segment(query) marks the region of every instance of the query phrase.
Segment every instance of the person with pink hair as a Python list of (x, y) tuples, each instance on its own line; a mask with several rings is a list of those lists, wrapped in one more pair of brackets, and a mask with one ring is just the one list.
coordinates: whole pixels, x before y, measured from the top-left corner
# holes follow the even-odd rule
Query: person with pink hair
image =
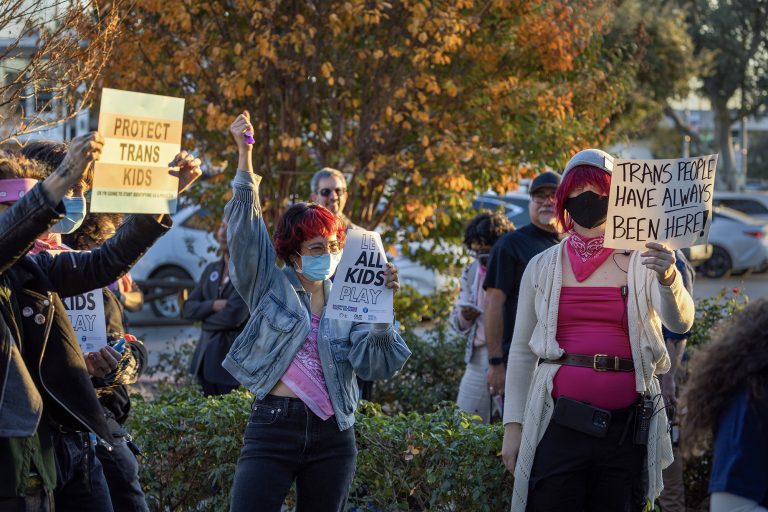
[(524, 271), (508, 363), (505, 387), (503, 459), (507, 469), (515, 474), (512, 511), (623, 511), (640, 509), (646, 500), (635, 500), (637, 483), (643, 478), (643, 465), (648, 469), (645, 496), (653, 502), (662, 489), (662, 469), (672, 462), (672, 451), (658, 377), (669, 369), (670, 362), (662, 334), (662, 323), (675, 332), (687, 332), (694, 319), (694, 303), (675, 267), (674, 252), (661, 243), (648, 242), (644, 252), (614, 250), (603, 246), (613, 157), (599, 149), (587, 149), (576, 154), (565, 167), (557, 194), (556, 215), (568, 236), (559, 244), (535, 256)]

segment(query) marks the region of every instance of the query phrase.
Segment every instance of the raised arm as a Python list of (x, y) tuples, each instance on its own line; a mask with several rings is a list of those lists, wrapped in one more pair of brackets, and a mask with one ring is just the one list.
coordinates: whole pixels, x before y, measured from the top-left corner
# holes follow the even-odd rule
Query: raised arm
[(253, 146), (245, 143), (243, 135), (246, 130), (253, 130), (247, 111), (237, 117), (230, 127), (230, 131), (237, 145), (239, 154), (238, 169), (233, 182), (233, 196), (225, 208), (224, 218), (227, 225), (227, 241), (230, 253), (229, 271), (234, 286), (252, 312), (262, 295), (267, 291), (278, 270), (276, 266), (276, 254), (262, 216), (258, 193), (261, 177), (254, 174), (251, 159)]
[(99, 157), (104, 141), (97, 132), (91, 133), (74, 138), (61, 165), (47, 178), (0, 215), (0, 255), (0, 272), (5, 271), (27, 252), (35, 239), (46, 231), (56, 222), (61, 219), (63, 212), (61, 201), (65, 194), (80, 181), (83, 174)]
[(170, 228), (170, 217), (164, 216), (165, 223), (158, 222), (152, 215), (134, 215), (127, 218), (115, 235), (94, 251), (68, 252), (54, 256), (48, 253), (40, 253), (35, 256), (40, 266), (44, 268), (59, 295), (64, 297), (75, 295), (110, 285), (127, 272), (156, 240)]

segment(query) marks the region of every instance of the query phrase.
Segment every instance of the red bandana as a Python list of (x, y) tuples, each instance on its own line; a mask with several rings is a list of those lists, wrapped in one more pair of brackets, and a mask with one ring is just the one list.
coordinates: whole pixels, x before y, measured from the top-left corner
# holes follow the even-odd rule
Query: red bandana
[(571, 231), (566, 243), (567, 252), (575, 278), (579, 283), (586, 279), (613, 253), (613, 249), (603, 247), (604, 235), (593, 238), (584, 238), (575, 231)]

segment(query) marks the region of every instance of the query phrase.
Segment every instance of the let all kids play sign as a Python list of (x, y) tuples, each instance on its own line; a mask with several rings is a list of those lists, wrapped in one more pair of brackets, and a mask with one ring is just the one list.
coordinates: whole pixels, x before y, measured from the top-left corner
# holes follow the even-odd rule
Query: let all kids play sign
[(390, 323), (394, 320), (393, 307), (393, 290), (386, 287), (386, 256), (379, 233), (360, 230), (349, 230), (343, 254), (335, 275), (334, 282), (324, 317), (368, 323)]
[(662, 242), (673, 250), (707, 243), (712, 217), (712, 204), (717, 154), (693, 158), (652, 160), (614, 160), (604, 246), (617, 249), (644, 249), (647, 242)]

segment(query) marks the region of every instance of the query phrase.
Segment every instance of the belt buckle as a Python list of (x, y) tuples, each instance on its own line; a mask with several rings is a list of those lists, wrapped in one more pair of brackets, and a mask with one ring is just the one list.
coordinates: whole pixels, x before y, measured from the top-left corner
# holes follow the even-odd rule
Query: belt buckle
[(598, 368), (598, 359), (603, 358), (607, 360), (606, 363), (610, 360), (610, 356), (606, 354), (595, 354), (593, 357), (593, 370), (595, 371), (602, 372), (611, 370), (614, 371), (620, 371), (620, 358), (617, 356), (613, 356), (613, 365), (612, 369), (607, 363), (604, 368)]

